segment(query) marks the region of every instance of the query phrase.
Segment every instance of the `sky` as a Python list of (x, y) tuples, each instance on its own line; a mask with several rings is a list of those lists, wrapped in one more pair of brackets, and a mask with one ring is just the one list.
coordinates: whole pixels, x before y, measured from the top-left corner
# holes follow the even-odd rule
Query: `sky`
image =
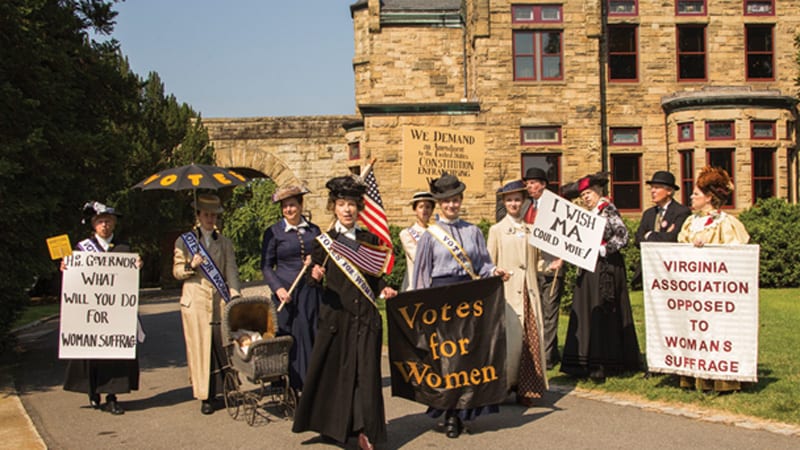
[(112, 37), (119, 41), (123, 54), (128, 57), (132, 70), (143, 78), (153, 71), (157, 72), (165, 86), (165, 92), (188, 104), (205, 118), (348, 114), (354, 113), (353, 28), (349, 7), (354, 0), (127, 0), (114, 6), (118, 14)]

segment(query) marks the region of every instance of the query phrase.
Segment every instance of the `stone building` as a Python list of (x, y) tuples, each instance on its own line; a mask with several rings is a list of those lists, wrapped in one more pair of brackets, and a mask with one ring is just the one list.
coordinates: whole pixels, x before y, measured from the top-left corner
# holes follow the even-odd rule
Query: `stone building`
[[(779, 197), (798, 202), (797, 117), (796, 78), (799, 72), (793, 42), (800, 29), (800, 2), (793, 0), (360, 0), (350, 6), (354, 29), (353, 64), (357, 110), (355, 116), (265, 119), (247, 121), (206, 121), (222, 163), (261, 169), (250, 152), (268, 153), (295, 176), (320, 189), (328, 176), (379, 159), (374, 168), (391, 223), (405, 223), (411, 219), (406, 200), (425, 183), (409, 184), (404, 172), (413, 162), (406, 131), (415, 128), (480, 134), (479, 182), (469, 184), (464, 203), (468, 219), (493, 218), (496, 188), (536, 165), (549, 172), (553, 189), (588, 173), (604, 170), (611, 172), (610, 194), (623, 213), (636, 217), (651, 204), (645, 183), (655, 170), (671, 170), (681, 181), (680, 199), (687, 204), (694, 176), (706, 163), (727, 168), (737, 188), (728, 208), (737, 212), (750, 206), (760, 197)], [(308, 135), (282, 138), (270, 124), (293, 122), (306, 123)], [(241, 140), (230, 140), (237, 126)]]

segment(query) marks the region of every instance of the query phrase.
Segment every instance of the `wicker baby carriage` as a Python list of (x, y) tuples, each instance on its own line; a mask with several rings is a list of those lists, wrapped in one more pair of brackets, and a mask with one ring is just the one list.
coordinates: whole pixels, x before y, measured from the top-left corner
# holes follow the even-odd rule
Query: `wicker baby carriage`
[[(258, 417), (262, 417), (269, 421), (269, 417), (261, 412), (275, 405), (281, 408), (285, 419), (292, 417), (297, 403), (296, 394), (289, 384), (289, 353), (294, 339), (290, 336), (282, 336), (274, 337), (277, 330), (277, 316), (274, 305), (268, 297), (260, 296), (235, 298), (225, 306), (223, 317), (223, 338), (227, 340), (225, 347), (230, 363), (230, 367), (225, 376), (223, 389), (225, 405), (229, 414), (235, 419), (239, 416), (241, 409), (248, 424), (253, 425)], [(241, 330), (248, 330), (260, 334), (264, 338), (254, 342), (244, 351), (233, 338)], [(239, 375), (244, 375), (247, 381), (253, 385), (252, 389), (246, 389)], [(265, 396), (267, 401), (261, 404)]]

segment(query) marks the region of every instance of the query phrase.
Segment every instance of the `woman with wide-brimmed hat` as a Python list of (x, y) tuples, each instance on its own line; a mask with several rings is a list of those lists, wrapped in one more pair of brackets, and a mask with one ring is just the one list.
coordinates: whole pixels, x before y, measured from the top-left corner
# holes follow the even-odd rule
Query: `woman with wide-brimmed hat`
[(364, 249), (384, 252), (388, 260), (389, 249), (380, 246), (378, 237), (356, 225), (359, 213), (364, 207), (363, 196), (367, 188), (361, 181), (351, 176), (334, 177), (325, 184), (329, 190), (328, 209), (335, 214), (335, 223), (328, 231), (320, 234), (313, 244), (311, 254), (312, 265), (309, 283), (323, 287), (317, 333), (306, 376), (303, 392), (294, 419), (293, 432), (312, 430), (344, 444), (353, 436), (362, 449), (371, 449), (374, 442), (383, 442), (387, 438), (380, 368), (383, 333), (381, 315), (376, 303), (379, 297), (389, 299), (398, 294), (381, 279), (382, 268), (365, 264), (359, 257)]
[[(723, 168), (706, 166), (702, 169), (697, 178), (694, 189), (691, 195), (691, 208), (693, 213), (684, 223), (678, 235), (678, 243), (690, 243), (697, 247), (702, 247), (706, 244), (748, 244), (750, 237), (743, 224), (735, 217), (722, 211), (721, 207), (727, 202), (733, 193), (734, 186), (727, 172)], [(680, 376), (680, 385), (684, 388), (694, 388), (701, 391), (713, 391), (717, 392), (736, 391), (741, 389), (741, 382), (734, 380), (718, 380)]]
[[(261, 268), (264, 279), (272, 292), (272, 298), (278, 313), (278, 321), (279, 335), (289, 335), (295, 338), (289, 355), (290, 363), (289, 379), (292, 388), (301, 392), (317, 329), (317, 323), (321, 291), (317, 286), (312, 286), (303, 280), (294, 284), (300, 273), (304, 271), (304, 276), (309, 276), (304, 267), (310, 262), (310, 254), (314, 240), (320, 233), (320, 228), (303, 217), (303, 197), (310, 192), (304, 186), (290, 185), (277, 189), (272, 197), (273, 203), (279, 203), (283, 218), (267, 229), (263, 234)], [(295, 290), (289, 292), (293, 285)]]
[(201, 413), (212, 414), (216, 408), (213, 401), (223, 388), (223, 367), (227, 359), (224, 350), (220, 328), (221, 314), (225, 302), (240, 295), (238, 272), (232, 241), (221, 234), (217, 228), (217, 220), (223, 209), (220, 198), (211, 194), (199, 194), (193, 205), (196, 212), (197, 224), (192, 230), (183, 234), (176, 239), (173, 257), (173, 277), (183, 282), (180, 306), (186, 349), (187, 360), (194, 397), (201, 400)]
[(406, 271), (401, 286), (401, 291), (405, 291), (414, 286), (413, 279), (413, 274), (417, 243), (427, 229), (432, 215), (435, 204), (435, 200), (431, 193), (424, 191), (414, 193), (410, 202), (411, 207), (415, 215), (415, 222), (411, 226), (400, 231), (399, 235), (404, 251), (406, 259)]
[(543, 343), (543, 320), (537, 271), (540, 255), (539, 250), (528, 243), (532, 227), (524, 219), (523, 207), (527, 194), (526, 184), (519, 179), (508, 183), (498, 190), (497, 195), (503, 203), (506, 213), (505, 217), (489, 229), (488, 240), (488, 251), (493, 261), (499, 266), (514, 269), (510, 274), (510, 278), (504, 285), (504, 295), (506, 302), (506, 374), (509, 391), (516, 391), (517, 403), (527, 406), (532, 406), (534, 400), (542, 398), (547, 386), (545, 353)]
[(561, 372), (578, 377), (589, 377), (597, 381), (604, 381), (607, 376), (641, 369), (641, 361), (628, 292), (625, 262), (620, 250), (628, 244), (629, 233), (617, 209), (610, 199), (604, 196), (603, 191), (609, 180), (606, 172), (584, 176), (571, 186), (566, 186), (562, 191), (567, 198), (579, 195), (584, 207), (593, 213), (606, 218), (601, 245), (597, 250), (599, 254), (594, 271), (579, 270), (574, 291), (573, 300), (561, 365)]
[[(74, 359), (68, 361), (64, 386), (64, 390), (88, 394), (91, 408), (102, 409), (114, 415), (122, 415), (124, 410), (117, 400), (117, 394), (128, 393), (132, 390), (138, 390), (140, 375), (138, 357), (131, 360), (107, 359)], [(84, 205), (84, 223), (89, 223), (93, 231), (92, 236), (79, 242), (74, 249), (78, 251), (99, 252), (131, 252), (131, 247), (114, 233), (118, 218), (122, 216), (115, 209), (93, 200)], [(106, 394), (106, 404), (101, 404), (101, 394)], [(137, 267), (141, 267), (141, 260), (137, 260)], [(66, 269), (66, 265), (62, 262), (62, 271)]]
[[(466, 185), (455, 176), (445, 173), (430, 182), (430, 191), (438, 204), (441, 213), (433, 227), (437, 227), (437, 233), (446, 233), (448, 242), (454, 242), (461, 257), (456, 258), (449, 248), (442, 244), (430, 231), (424, 234), (418, 243), (414, 271), (414, 284), (416, 289), (444, 286), (465, 281), (493, 276), (501, 276), (506, 281), (509, 276), (506, 271), (496, 266), (490, 258), (482, 232), (477, 226), (460, 219), (461, 206)], [(494, 405), (471, 409), (456, 409), (454, 404), (452, 409), (444, 410), (429, 408), (428, 414), (434, 418), (445, 414), (445, 433), (450, 438), (458, 438), (463, 430), (463, 421), (473, 419), (479, 415), (498, 412), (500, 407)]]

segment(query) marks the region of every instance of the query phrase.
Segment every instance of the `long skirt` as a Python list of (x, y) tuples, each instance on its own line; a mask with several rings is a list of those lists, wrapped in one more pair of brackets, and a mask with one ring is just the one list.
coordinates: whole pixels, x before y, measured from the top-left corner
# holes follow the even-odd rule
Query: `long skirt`
[[(310, 360), (317, 329), (321, 292), (318, 288), (300, 282), (292, 294), (292, 300), (285, 304), (278, 314), (278, 335), (289, 335), (293, 337), (293, 344), (290, 350), (289, 358), (290, 362), (289, 371), (290, 386), (296, 390), (302, 391)], [(274, 294), (273, 299), (276, 309), (280, 306), (280, 302)]]
[(91, 396), (95, 394), (115, 394), (128, 393), (132, 390), (138, 390), (140, 373), (138, 359), (128, 360), (115, 360), (81, 359), (79, 360), (70, 360), (67, 364), (65, 380), (63, 388), (68, 391), (85, 393)]
[(621, 254), (614, 253), (598, 260), (595, 272), (582, 271), (578, 276), (575, 290), (561, 366), (561, 371), (574, 376), (600, 378), (626, 371), (637, 371), (641, 369), (641, 361), (628, 292), (624, 260)]

